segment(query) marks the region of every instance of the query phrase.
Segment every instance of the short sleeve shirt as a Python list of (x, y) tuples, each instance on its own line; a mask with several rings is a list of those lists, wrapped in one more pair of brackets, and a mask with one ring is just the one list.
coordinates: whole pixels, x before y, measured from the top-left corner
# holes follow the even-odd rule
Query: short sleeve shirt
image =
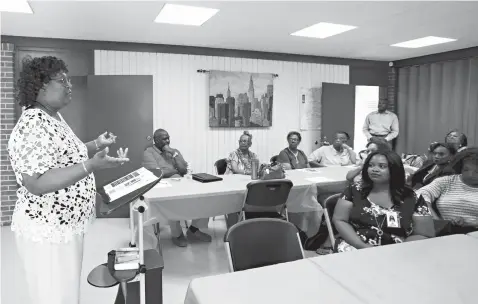
[(22, 181), (22, 174), (34, 175), (34, 173), (43, 174), (49, 170), (68, 167), (88, 160), (88, 153), (86, 145), (76, 136), (64, 120), (58, 121), (40, 109), (29, 109), (24, 111), (13, 130), (8, 143), (8, 151), (11, 164), (20, 187), (17, 192), (18, 199), (12, 217), (12, 229), (23, 236), (37, 242), (66, 243), (76, 234), (84, 233), (88, 224), (95, 216), (95, 199), (96, 191), (94, 175), (90, 174), (81, 180), (63, 189), (53, 192), (40, 195), (34, 195), (25, 188)]
[(308, 162), (316, 161), (325, 166), (343, 166), (352, 164), (351, 157), (349, 151), (344, 148), (342, 152), (338, 152), (332, 145), (328, 146), (323, 146), (312, 152), (312, 153), (308, 158)]

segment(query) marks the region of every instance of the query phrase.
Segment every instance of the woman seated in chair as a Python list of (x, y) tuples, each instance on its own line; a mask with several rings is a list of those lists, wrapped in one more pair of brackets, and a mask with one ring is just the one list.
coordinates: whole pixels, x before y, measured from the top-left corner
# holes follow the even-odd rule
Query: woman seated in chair
[(376, 137), (372, 137), (366, 146), (366, 150), (359, 152), (359, 156), (361, 160), (361, 162), (358, 167), (349, 171), (346, 176), (347, 181), (352, 182), (358, 182), (361, 178), (361, 174), (363, 166), (364, 161), (370, 153), (378, 151), (378, 150), (383, 151), (390, 151), (392, 150), (390, 145), (385, 139)]
[(457, 154), (455, 161), (450, 165), (460, 174), (451, 175), (437, 178), (429, 184), (417, 190), (417, 195), (421, 195), (424, 199), (431, 207), (434, 218), (444, 220), (448, 222), (446, 229), (439, 234), (441, 235), (467, 233), (478, 230), (478, 148), (469, 148)]
[(340, 252), (423, 239), (434, 236), (434, 225), (430, 210), (423, 199), (418, 199), (413, 190), (405, 185), (405, 171), (400, 156), (392, 151), (377, 151), (371, 153), (365, 161), (362, 173), (362, 181), (353, 184), (346, 188), (342, 198), (338, 200), (333, 217), (333, 222), (340, 235), (335, 244), (334, 251)]
[(427, 161), (426, 161), (420, 169), (415, 172), (411, 178), (411, 184), (414, 189), (418, 189), (424, 186), (429, 184), (439, 176), (449, 175), (454, 172), (449, 172), (445, 169), (450, 162), (453, 158), (456, 153), (455, 146), (448, 143), (432, 143), (430, 146), (429, 151), (433, 158)]
[(277, 161), (282, 164), (282, 165), (285, 170), (289, 170), (300, 169), (309, 167), (307, 155), (301, 150), (297, 148), (300, 143), (302, 138), (299, 132), (292, 131), (287, 135), (288, 147), (281, 151), (278, 157)]
[(239, 148), (236, 150), (230, 153), (229, 157), (226, 159), (227, 163), (227, 167), (226, 174), (236, 174), (251, 175), (252, 171), (252, 159), (258, 159), (256, 154), (250, 151), (250, 148), (252, 144), (252, 135), (248, 131), (244, 131), (239, 140)]
[(457, 130), (452, 130), (446, 135), (445, 139), (445, 143), (448, 143), (454, 146), (457, 152), (461, 152), (461, 151), (466, 149), (468, 144), (466, 135), (463, 133)]

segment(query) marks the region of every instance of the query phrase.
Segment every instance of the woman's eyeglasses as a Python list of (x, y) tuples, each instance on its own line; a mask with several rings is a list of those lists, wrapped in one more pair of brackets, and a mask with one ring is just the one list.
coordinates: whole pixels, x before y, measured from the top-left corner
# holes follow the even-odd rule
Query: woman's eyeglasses
[(71, 85), (71, 80), (70, 78), (66, 76), (63, 76), (59, 78), (52, 78), (51, 80), (59, 83), (66, 87), (70, 87)]

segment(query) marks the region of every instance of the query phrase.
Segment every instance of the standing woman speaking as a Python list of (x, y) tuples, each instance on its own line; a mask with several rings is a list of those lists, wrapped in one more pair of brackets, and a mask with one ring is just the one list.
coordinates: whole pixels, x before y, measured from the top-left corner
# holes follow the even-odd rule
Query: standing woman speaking
[[(117, 167), (128, 161), (127, 150), (119, 149), (117, 158), (108, 155), (108, 146), (114, 143), (116, 137), (111, 133), (105, 132), (91, 142), (83, 143), (72, 131), (59, 112), (64, 107), (71, 101), (72, 86), (67, 75), (68, 71), (65, 63), (60, 59), (48, 56), (34, 59), (28, 58), (23, 62), (23, 70), (17, 83), (16, 99), (25, 109), (13, 130), (8, 143), (8, 152), (17, 182), (20, 186), (17, 192), (18, 199), (13, 214), (11, 228), (14, 232), (18, 251), (24, 266), (31, 303), (40, 304), (79, 304), (80, 279), (83, 253), (83, 237), (88, 225), (95, 216), (95, 206), (96, 188), (93, 172), (103, 169)], [(88, 152), (97, 153), (89, 160)]]

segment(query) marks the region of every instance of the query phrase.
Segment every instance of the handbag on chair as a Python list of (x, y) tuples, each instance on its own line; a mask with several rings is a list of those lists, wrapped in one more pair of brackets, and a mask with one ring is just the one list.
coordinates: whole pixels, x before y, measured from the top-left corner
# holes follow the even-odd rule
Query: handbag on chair
[(281, 164), (276, 162), (269, 164), (262, 164), (259, 169), (259, 179), (263, 180), (280, 179), (284, 179), (285, 177), (285, 172)]

